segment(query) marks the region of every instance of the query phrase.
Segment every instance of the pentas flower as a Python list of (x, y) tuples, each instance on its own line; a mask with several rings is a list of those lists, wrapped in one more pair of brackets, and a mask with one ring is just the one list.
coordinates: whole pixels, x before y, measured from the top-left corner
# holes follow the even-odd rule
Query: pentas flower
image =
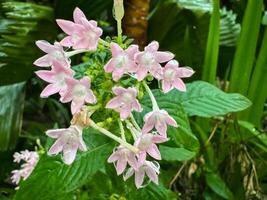
[(136, 76), (139, 81), (143, 80), (146, 76), (147, 76), (148, 72), (153, 76), (158, 79), (160, 79), (162, 75), (162, 68), (160, 64), (168, 61), (174, 58), (174, 54), (167, 52), (158, 51), (159, 47), (159, 43), (156, 41), (152, 41), (149, 45), (145, 47), (144, 51), (135, 54), (135, 61), (138, 65), (138, 69), (136, 72)]
[(125, 89), (125, 88), (118, 86), (120, 87), (113, 87), (112, 91), (117, 95), (117, 96), (113, 98), (107, 103), (106, 108), (114, 109), (116, 111), (120, 113), (120, 118), (124, 120), (125, 119), (130, 115), (133, 110), (140, 112), (142, 111), (142, 107), (141, 106), (136, 98), (137, 96), (137, 92), (136, 88), (129, 88)]
[(66, 89), (60, 93), (62, 94), (60, 101), (64, 103), (71, 102), (71, 110), (72, 114), (77, 113), (85, 103), (89, 103), (92, 104), (96, 103), (96, 98), (91, 89), (90, 90), (91, 84), (91, 82), (89, 77), (83, 77), (82, 79), (78, 80), (77, 80), (73, 78), (67, 78), (65, 79), (66, 83)]
[(166, 137), (159, 135), (155, 135), (151, 133), (144, 133), (146, 134), (142, 134), (135, 142), (135, 146), (140, 150), (138, 154), (138, 159), (139, 163), (144, 163), (144, 162), (146, 159), (146, 153), (147, 153), (152, 157), (158, 160), (161, 160), (161, 155), (159, 150), (156, 144), (166, 142), (168, 139)]
[(12, 182), (18, 185), (18, 184), (21, 179), (26, 180), (30, 175), (34, 169), (39, 159), (39, 157), (38, 152), (25, 150), (26, 151), (17, 152), (13, 155), (14, 159), (14, 162), (19, 163), (22, 161), (24, 161), (25, 162), (21, 165), (21, 169), (15, 170), (14, 170), (11, 172), (12, 174), (11, 178)]
[(194, 72), (191, 68), (187, 67), (179, 67), (179, 63), (175, 60), (172, 60), (168, 62), (163, 69), (162, 80), (162, 88), (164, 93), (166, 93), (175, 88), (181, 91), (186, 91), (186, 87), (184, 83), (181, 78), (184, 78), (192, 76), (194, 73)]
[(153, 183), (158, 184), (158, 178), (160, 166), (159, 165), (157, 162), (145, 161), (145, 163), (141, 166), (137, 169), (139, 170), (135, 170), (132, 168), (128, 169), (128, 171), (124, 174), (123, 179), (124, 177), (124, 182), (126, 180), (134, 174), (135, 174), (135, 184), (138, 189), (142, 187), (144, 187), (143, 184), (145, 176), (146, 175), (148, 176), (149, 180), (150, 181), (155, 182)]
[(108, 162), (111, 163), (116, 163), (116, 170), (118, 175), (122, 174), (125, 169), (126, 169), (127, 163), (134, 169), (137, 170), (138, 166), (138, 164), (136, 156), (133, 152), (126, 148), (122, 146), (119, 146), (111, 155), (108, 159)]
[(155, 128), (159, 133), (161, 135), (166, 137), (167, 125), (167, 124), (171, 126), (176, 127), (178, 126), (175, 120), (169, 115), (167, 111), (163, 110), (153, 110), (145, 115), (144, 118), (145, 123), (142, 129), (143, 134), (144, 133), (147, 133), (153, 129), (155, 126)]
[(53, 145), (51, 147), (48, 152), (48, 155), (56, 155), (62, 151), (63, 153), (63, 162), (66, 164), (70, 165), (75, 160), (76, 154), (78, 149), (82, 151), (86, 151), (87, 149), (82, 137), (82, 131), (80, 127), (76, 126), (71, 126), (67, 129), (58, 129), (50, 130), (46, 131), (46, 133), (49, 137), (57, 139)]
[(45, 70), (40, 70), (34, 73), (39, 77), (50, 84), (45, 87), (40, 96), (43, 97), (47, 97), (51, 95), (59, 92), (60, 93), (66, 89), (66, 83), (65, 79), (68, 77), (71, 78), (74, 74), (74, 73), (70, 68), (68, 64), (67, 67), (63, 65), (59, 62), (57, 61), (53, 61), (52, 69), (51, 71)]
[(44, 40), (38, 40), (37, 42), (36, 40), (36, 45), (43, 51), (48, 54), (38, 59), (34, 62), (34, 65), (42, 67), (48, 67), (52, 65), (53, 63), (53, 61), (57, 61), (63, 65), (64, 66), (69, 66), (70, 62), (70, 60), (66, 55), (61, 44), (57, 42), (54, 43), (54, 45), (52, 45), (48, 42)]
[(75, 22), (60, 19), (56, 20), (59, 26), (68, 36), (63, 39), (60, 43), (64, 46), (71, 47), (74, 49), (83, 49), (94, 50), (97, 48), (98, 42), (102, 33), (102, 29), (98, 27), (97, 26), (97, 22), (93, 20), (88, 21), (86, 17), (82, 11), (78, 8), (75, 8), (73, 15), (74, 21)]
[(110, 45), (112, 53), (112, 57), (109, 61), (104, 67), (104, 70), (107, 72), (112, 72), (112, 79), (116, 81), (120, 79), (123, 75), (124, 74), (136, 72), (137, 68), (137, 66), (135, 62), (134, 61), (134, 56), (138, 51), (138, 46), (136, 45), (131, 45), (125, 50), (124, 50), (117, 44), (112, 42)]

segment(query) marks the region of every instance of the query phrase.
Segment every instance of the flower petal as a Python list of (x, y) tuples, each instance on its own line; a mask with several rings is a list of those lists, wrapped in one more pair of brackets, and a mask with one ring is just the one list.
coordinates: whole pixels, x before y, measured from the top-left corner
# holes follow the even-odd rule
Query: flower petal
[(138, 189), (142, 186), (144, 179), (145, 173), (143, 169), (139, 169), (139, 170), (135, 172), (135, 184)]

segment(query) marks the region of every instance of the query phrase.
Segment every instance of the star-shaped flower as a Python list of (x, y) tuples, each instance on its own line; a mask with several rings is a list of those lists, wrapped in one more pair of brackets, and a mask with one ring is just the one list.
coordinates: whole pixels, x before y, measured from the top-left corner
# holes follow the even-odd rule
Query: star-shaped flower
[(95, 104), (96, 102), (97, 101), (95, 96), (90, 88), (91, 84), (90, 79), (89, 77), (83, 77), (82, 79), (78, 80), (77, 80), (73, 78), (66, 78), (66, 89), (60, 94), (62, 95), (60, 101), (64, 103), (71, 102), (71, 110), (72, 114), (77, 113), (82, 107), (85, 103)]
[(169, 115), (167, 111), (163, 110), (155, 110), (146, 114), (144, 118), (145, 123), (142, 129), (143, 134), (144, 133), (147, 133), (153, 129), (155, 127), (159, 134), (166, 137), (167, 125), (167, 124), (173, 126), (173, 127), (177, 127), (178, 126), (175, 120)]
[(120, 118), (124, 120), (125, 119), (130, 115), (133, 110), (140, 112), (142, 111), (142, 108), (137, 99), (136, 100), (137, 94), (137, 90), (134, 88), (128, 88), (126, 89), (122, 87), (113, 87), (112, 91), (117, 95), (117, 96), (113, 98), (107, 103), (106, 108), (114, 109), (116, 111), (120, 113)]
[(40, 96), (43, 97), (47, 97), (51, 95), (59, 92), (60, 93), (66, 89), (66, 83), (65, 79), (68, 77), (71, 78), (74, 74), (74, 73), (70, 68), (69, 66), (63, 66), (60, 62), (56, 61), (53, 61), (52, 69), (51, 71), (45, 70), (40, 70), (36, 72), (37, 76), (49, 83), (51, 83), (45, 87)]
[(63, 39), (60, 43), (64, 46), (71, 47), (74, 49), (83, 49), (94, 50), (97, 48), (98, 42), (102, 33), (102, 29), (98, 27), (97, 26), (97, 22), (93, 20), (88, 21), (86, 17), (82, 11), (78, 8), (75, 8), (73, 15), (74, 21), (74, 22), (66, 20), (60, 19), (56, 20), (59, 26), (68, 36)]
[(135, 142), (135, 146), (139, 149), (138, 158), (138, 162), (143, 164), (146, 159), (146, 155), (147, 153), (152, 157), (158, 160), (161, 160), (161, 155), (159, 150), (156, 144), (161, 143), (168, 141), (168, 138), (165, 137), (160, 135), (155, 135), (151, 133), (144, 133), (146, 134), (142, 134)]
[(49, 137), (57, 139), (53, 145), (49, 148), (48, 155), (56, 155), (62, 151), (63, 153), (63, 162), (68, 165), (72, 164), (75, 159), (78, 148), (82, 151), (86, 151), (87, 149), (82, 137), (82, 131), (80, 127), (76, 126), (71, 126), (67, 129), (58, 129), (50, 130), (46, 131), (46, 133)]
[(153, 183), (158, 184), (158, 176), (160, 172), (159, 171), (160, 167), (158, 163), (157, 162), (145, 161), (145, 163), (141, 166), (137, 169), (139, 170), (133, 170), (135, 169), (131, 168), (124, 174), (124, 180), (126, 180), (134, 174), (135, 174), (135, 184), (138, 189), (144, 187), (143, 184), (145, 176), (146, 175), (148, 176), (149, 180), (150, 181), (155, 182)]
[(119, 80), (123, 75), (124, 74), (136, 72), (137, 68), (137, 66), (135, 62), (134, 61), (134, 56), (138, 51), (138, 46), (136, 45), (131, 45), (125, 50), (124, 50), (117, 44), (113, 42), (110, 45), (112, 53), (112, 57), (104, 67), (104, 70), (107, 72), (112, 72), (112, 76), (115, 81)]
[(174, 54), (167, 52), (158, 51), (159, 47), (159, 43), (156, 41), (152, 41), (149, 45), (145, 47), (144, 51), (135, 54), (135, 60), (138, 65), (138, 69), (136, 73), (136, 76), (139, 81), (143, 80), (146, 76), (147, 76), (148, 72), (153, 76), (158, 79), (160, 79), (162, 75), (162, 68), (160, 64), (168, 61), (174, 58)]
[(175, 60), (172, 60), (168, 62), (163, 69), (162, 82), (162, 88), (164, 93), (166, 93), (175, 88), (178, 90), (182, 91), (186, 91), (186, 87), (184, 83), (181, 78), (184, 78), (192, 76), (194, 73), (194, 72), (191, 68), (187, 67), (179, 67), (179, 63)]
[(48, 42), (44, 40), (38, 40), (37, 42), (36, 40), (36, 45), (43, 51), (47, 54), (42, 57), (38, 59), (34, 62), (34, 65), (42, 67), (48, 67), (52, 65), (53, 63), (53, 61), (57, 61), (62, 64), (60, 65), (66, 66), (66, 67), (70, 65), (70, 60), (66, 55), (61, 44), (57, 42), (53, 43), (55, 44), (53, 45)]
[(113, 162), (114, 164), (116, 161), (116, 170), (118, 175), (122, 174), (125, 169), (126, 169), (127, 163), (133, 168), (136, 169), (138, 168), (138, 164), (136, 156), (133, 152), (126, 148), (122, 146), (119, 146), (111, 155), (108, 159), (108, 162), (111, 163)]

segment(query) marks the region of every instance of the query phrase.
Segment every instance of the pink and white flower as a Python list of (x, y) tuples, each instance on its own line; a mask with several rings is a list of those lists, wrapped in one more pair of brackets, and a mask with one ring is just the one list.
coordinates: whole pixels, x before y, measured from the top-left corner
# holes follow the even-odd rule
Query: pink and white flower
[(148, 154), (152, 157), (158, 160), (161, 160), (161, 155), (159, 150), (156, 144), (161, 143), (168, 141), (168, 138), (165, 137), (160, 135), (155, 135), (151, 133), (144, 133), (146, 134), (142, 134), (135, 142), (135, 146), (139, 149), (138, 158), (138, 162), (140, 163), (144, 163), (146, 159), (146, 154)]
[(175, 88), (178, 90), (182, 91), (186, 91), (186, 86), (184, 83), (181, 78), (184, 78), (192, 76), (194, 73), (194, 72), (191, 68), (187, 67), (179, 67), (179, 63), (176, 60), (172, 60), (168, 62), (163, 69), (162, 82), (162, 88), (164, 93), (166, 93)]
[(116, 163), (116, 168), (115, 166), (118, 175), (122, 174), (125, 169), (126, 169), (127, 163), (134, 169), (136, 170), (138, 168), (138, 164), (137, 159), (135, 153), (134, 153), (128, 149), (122, 146), (119, 146), (111, 155), (108, 159), (108, 162), (111, 163)]
[(68, 36), (63, 39), (60, 43), (64, 46), (68, 47), (72, 47), (74, 49), (83, 49), (94, 50), (97, 48), (98, 42), (102, 33), (102, 29), (98, 27), (97, 26), (97, 22), (93, 20), (88, 21), (86, 17), (82, 11), (78, 8), (75, 8), (73, 15), (74, 21), (74, 22), (66, 20), (60, 19), (56, 20), (59, 26)]
[(57, 139), (53, 145), (49, 148), (48, 155), (56, 155), (62, 151), (63, 153), (63, 162), (68, 165), (72, 164), (75, 159), (76, 155), (78, 149), (82, 151), (87, 151), (87, 149), (86, 145), (83, 140), (82, 135), (82, 130), (80, 127), (76, 126), (71, 126), (67, 129), (58, 129), (50, 130), (46, 131), (46, 133), (49, 137)]
[(148, 176), (149, 180), (150, 181), (155, 182), (153, 183), (158, 184), (158, 176), (160, 172), (159, 171), (160, 167), (158, 163), (157, 162), (145, 161), (145, 163), (136, 170), (135, 170), (132, 168), (128, 169), (128, 171), (124, 174), (123, 179), (124, 177), (124, 182), (126, 180), (134, 174), (135, 174), (135, 184), (138, 189), (144, 187), (143, 184), (145, 176), (146, 175)]
[(38, 40), (37, 42), (36, 40), (36, 45), (43, 51), (47, 54), (42, 57), (38, 59), (34, 62), (34, 65), (42, 67), (50, 67), (53, 63), (53, 61), (57, 61), (62, 64), (60, 65), (66, 66), (66, 67), (70, 65), (70, 60), (66, 55), (61, 44), (57, 42), (54, 43), (54, 45), (52, 45), (48, 42), (44, 40)]
[(122, 87), (113, 87), (112, 91), (117, 95), (117, 96), (113, 98), (107, 103), (106, 108), (114, 109), (116, 111), (120, 113), (120, 118), (124, 120), (125, 119), (130, 115), (133, 110), (140, 112), (142, 111), (142, 107), (141, 106), (136, 98), (137, 96), (137, 92), (136, 88), (128, 88), (126, 89)]
[(71, 102), (71, 110), (72, 114), (77, 113), (82, 107), (85, 103), (95, 104), (96, 102), (97, 101), (95, 96), (90, 88), (91, 86), (91, 82), (89, 77), (83, 77), (82, 79), (78, 80), (77, 80), (73, 78), (66, 78), (66, 85), (67, 85), (65, 90), (61, 92), (61, 96), (62, 94), (60, 101), (64, 103)]
[(155, 126), (155, 128), (159, 133), (161, 135), (166, 137), (167, 128), (167, 124), (171, 126), (176, 127), (178, 126), (175, 120), (169, 115), (167, 111), (163, 110), (155, 110), (148, 113), (144, 116), (144, 119), (145, 123), (142, 129), (143, 134), (144, 133), (147, 133), (153, 129)]
[(112, 76), (115, 81), (119, 80), (123, 75), (124, 74), (136, 72), (137, 68), (137, 66), (135, 62), (134, 61), (134, 56), (138, 51), (138, 46), (136, 45), (131, 45), (125, 50), (124, 50), (117, 44), (113, 42), (110, 45), (112, 53), (112, 57), (104, 67), (104, 70), (107, 72), (112, 72)]
[(24, 161), (25, 162), (21, 165), (21, 169), (15, 170), (14, 170), (11, 172), (12, 174), (11, 178), (12, 182), (18, 185), (21, 179), (26, 180), (30, 175), (34, 169), (39, 159), (39, 157), (38, 152), (25, 150), (26, 151), (17, 152), (13, 155), (14, 159), (14, 162), (19, 163), (22, 161)]
[(138, 65), (138, 69), (136, 73), (136, 76), (139, 81), (143, 80), (146, 76), (147, 76), (148, 72), (153, 76), (158, 79), (160, 79), (162, 75), (162, 68), (160, 64), (168, 61), (174, 58), (174, 54), (167, 52), (158, 51), (159, 47), (159, 43), (156, 41), (152, 41), (149, 45), (145, 47), (144, 51), (135, 54), (135, 60)]
[(51, 95), (59, 92), (60, 93), (66, 89), (66, 83), (65, 79), (69, 77), (70, 79), (74, 74), (73, 70), (71, 70), (69, 66), (66, 67), (59, 62), (57, 61), (53, 61), (52, 69), (51, 71), (45, 70), (40, 70), (36, 72), (35, 72), (37, 76), (49, 83), (51, 83), (45, 87), (40, 96), (43, 97), (47, 97)]

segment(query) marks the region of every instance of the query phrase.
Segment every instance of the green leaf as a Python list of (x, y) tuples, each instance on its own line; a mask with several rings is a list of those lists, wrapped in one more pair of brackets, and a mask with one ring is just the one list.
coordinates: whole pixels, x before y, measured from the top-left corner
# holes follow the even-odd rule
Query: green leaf
[(249, 85), (254, 62), (258, 38), (259, 36), (260, 25), (262, 16), (263, 4), (263, 0), (248, 0), (247, 6), (244, 17), (242, 23), (242, 28), (238, 43), (236, 52), (234, 58), (233, 64), (231, 72), (230, 83), (229, 87), (231, 92), (238, 92), (244, 95), (247, 95)]
[(160, 145), (159, 147), (161, 155), (163, 160), (170, 161), (184, 161), (192, 159), (194, 156), (195, 158), (195, 152), (190, 151), (184, 148), (176, 148)]
[[(231, 112), (236, 112), (241, 111), (249, 107), (251, 103), (247, 98), (239, 94), (231, 93), (229, 94), (222, 91), (216, 87), (206, 82), (200, 81), (196, 81), (187, 85), (187, 92), (181, 92), (173, 89), (170, 93), (164, 94), (159, 90), (152, 90), (155, 96), (160, 105), (164, 106), (165, 105), (173, 105), (173, 108), (177, 108), (182, 107), (189, 116), (211, 117), (224, 115)], [(144, 100), (144, 105), (150, 103), (149, 98), (145, 97)]]
[(21, 82), (23, 83), (12, 84), (14, 85), (1, 86), (0, 89), (0, 144), (0, 151), (5, 151), (9, 149), (13, 149), (15, 147), (18, 136), (20, 134), (22, 122), (22, 117), (24, 105), (24, 96), (25, 98), (24, 88), (25, 82)]
[[(46, 155), (42, 156), (35, 169), (29, 178), (25, 181), (20, 184), (20, 188), (16, 195), (16, 200), (21, 200), (36, 199), (38, 196), (38, 200), (57, 199), (63, 199), (66, 197), (70, 197), (72, 192), (87, 182), (89, 178), (93, 176), (98, 170), (104, 167), (108, 156), (112, 152), (112, 147), (109, 143), (105, 143), (97, 146), (91, 142), (91, 144), (86, 143), (89, 148), (88, 152), (83, 152), (78, 154), (74, 163), (70, 166), (66, 165), (60, 160), (59, 156), (55, 157), (50, 157)], [(91, 131), (92, 135), (97, 135), (102, 139), (102, 135), (99, 134), (92, 130)]]
[(213, 173), (207, 173), (206, 176), (206, 181), (209, 187), (217, 194), (225, 199), (231, 199), (233, 195), (232, 196), (232, 192), (229, 189), (225, 183), (217, 174)]
[(205, 55), (204, 63), (203, 66), (202, 79), (211, 83), (214, 84), (214, 83), (216, 79), (217, 66), (218, 62), (219, 46), (220, 28), (220, 5), (219, 0), (213, 0), (213, 11), (211, 16), (209, 28), (208, 39)]
[(203, 65), (203, 60), (205, 52), (207, 41), (207, 35), (209, 27), (210, 13), (212, 9), (212, 5), (210, 1), (204, 0), (162, 0), (158, 2), (160, 2), (152, 12), (150, 18), (149, 16), (148, 39), (150, 41), (155, 40), (159, 41), (161, 49), (170, 51), (174, 53), (179, 60), (180, 63), (193, 67), (197, 71), (202, 71), (197, 67)]
[(246, 112), (242, 113), (242, 118), (249, 121), (253, 123), (258, 127), (262, 127), (262, 122), (261, 120), (263, 115), (264, 107), (267, 97), (267, 92), (266, 87), (262, 87), (267, 85), (267, 58), (266, 54), (267, 50), (267, 29), (265, 26), (265, 30), (264, 35), (259, 53), (253, 73), (251, 79), (248, 91), (248, 95), (249, 99), (253, 102), (253, 104), (250, 109)]
[(54, 17), (54, 12), (52, 8), (31, 3), (25, 2), (20, 2), (6, 1), (0, 4), (0, 25), (0, 85), (4, 85), (24, 81), (30, 77), (35, 69), (33, 65), (34, 60), (43, 54), (35, 45), (35, 41), (41, 39), (53, 41), (56, 35), (57, 30), (53, 21)]

